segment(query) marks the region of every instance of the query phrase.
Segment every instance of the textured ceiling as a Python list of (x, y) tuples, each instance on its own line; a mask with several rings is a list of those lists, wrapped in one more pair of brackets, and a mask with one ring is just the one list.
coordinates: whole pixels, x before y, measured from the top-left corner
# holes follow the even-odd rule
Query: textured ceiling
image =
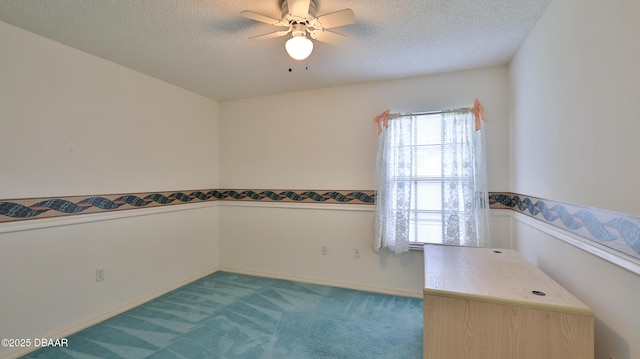
[(249, 10), (280, 19), (279, 0), (1, 0), (0, 5), (0, 20), (214, 99), (223, 100), (256, 96), (489, 66), (507, 63), (551, 0), (408, 0), (384, 1), (346, 0), (318, 0), (317, 16), (350, 7), (356, 13), (357, 23), (333, 30), (348, 36), (348, 40), (338, 47), (316, 42), (314, 51), (308, 59), (301, 62), (290, 59), (283, 49), (286, 38), (248, 41), (249, 37), (275, 31), (271, 26), (244, 18), (238, 14), (243, 10)]

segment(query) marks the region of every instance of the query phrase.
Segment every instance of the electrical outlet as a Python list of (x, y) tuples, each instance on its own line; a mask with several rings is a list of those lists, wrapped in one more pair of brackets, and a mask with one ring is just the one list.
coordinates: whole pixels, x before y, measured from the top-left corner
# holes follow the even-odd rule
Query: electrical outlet
[(360, 258), (360, 249), (358, 248), (354, 248), (353, 252), (354, 256), (354, 258)]
[(96, 282), (103, 281), (104, 281), (105, 277), (105, 274), (104, 269), (100, 268), (98, 269), (96, 269), (96, 273), (95, 278)]
[(328, 249), (326, 245), (323, 245), (322, 248), (322, 255), (328, 255)]

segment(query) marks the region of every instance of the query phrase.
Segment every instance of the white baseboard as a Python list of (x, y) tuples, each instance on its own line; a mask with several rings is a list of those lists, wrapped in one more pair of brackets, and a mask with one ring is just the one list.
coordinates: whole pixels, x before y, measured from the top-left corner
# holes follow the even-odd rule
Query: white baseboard
[[(117, 315), (125, 312), (183, 286), (218, 271), (218, 268), (212, 268), (181, 281), (164, 287), (149, 293), (134, 297), (122, 306), (80, 322), (71, 325), (48, 333), (38, 334), (33, 338), (65, 338), (73, 334)], [(31, 348), (18, 348), (2, 351), (0, 351), (0, 359), (10, 359), (22, 356), (40, 348), (29, 347)]]
[(286, 280), (335, 287), (369, 292), (383, 294), (422, 299), (423, 295), (422, 288), (418, 291), (402, 290), (371, 286), (353, 284), (339, 281), (335, 281), (312, 277), (289, 275), (285, 275), (278, 273), (266, 272), (230, 267), (220, 267), (219, 271), (269, 278)]

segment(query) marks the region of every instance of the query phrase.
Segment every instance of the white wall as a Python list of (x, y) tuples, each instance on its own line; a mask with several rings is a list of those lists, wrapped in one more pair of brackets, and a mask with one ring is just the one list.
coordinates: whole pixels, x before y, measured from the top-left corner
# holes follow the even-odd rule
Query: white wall
[(1, 161), (0, 198), (9, 198), (142, 192), (148, 190), (206, 189), (216, 185), (218, 162), (216, 145), (218, 106), (216, 102), (136, 72), (0, 22), (0, 38), (3, 50), (0, 54), (0, 98), (2, 102), (0, 144)]
[[(0, 22), (0, 192), (0, 199), (53, 196), (90, 195), (215, 188), (218, 184), (218, 103), (133, 71)], [(124, 211), (124, 218), (102, 217), (102, 221), (12, 232), (6, 224), (0, 226), (0, 338), (31, 338), (65, 334), (98, 318), (214, 270), (217, 266), (217, 207), (180, 205), (180, 211), (153, 214), (146, 210)], [(94, 271), (98, 268), (105, 268), (106, 280), (96, 284)], [(34, 220), (28, 222), (48, 221), (55, 225), (56, 220)]]
[[(373, 118), (387, 108), (394, 112), (413, 112), (472, 106), (473, 100), (478, 97), (486, 107), (489, 178), (490, 191), (505, 191), (508, 187), (507, 66), (412, 78), (221, 102), (220, 144), (221, 158), (220, 180), (222, 188), (261, 189), (369, 190), (374, 189), (374, 170), (376, 151), (376, 128)], [(220, 206), (220, 268), (293, 278), (358, 286), (373, 290), (396, 292), (420, 296), (423, 285), (422, 252), (414, 252), (402, 255), (378, 254), (371, 249), (373, 221), (373, 212), (310, 209)], [(360, 259), (353, 258), (352, 250), (357, 247), (363, 252)], [(329, 256), (321, 256), (321, 245), (328, 245)], [(497, 238), (498, 245), (509, 241), (504, 238)], [(498, 218), (497, 223), (507, 222)]]
[[(571, 0), (554, 0), (519, 50), (510, 66), (511, 112), (511, 191), (547, 199), (640, 215), (638, 181), (640, 170), (638, 163), (640, 122), (637, 110), (638, 88), (640, 81), (640, 42), (637, 37), (640, 32), (640, 2), (635, 0), (593, 1)], [(571, 246), (515, 220), (513, 224), (515, 247), (593, 309), (596, 316), (596, 359), (627, 359), (640, 357), (640, 313), (637, 300), (640, 296), (640, 277)]]
[(637, 139), (640, 128), (637, 111), (640, 76), (640, 42), (637, 38), (640, 27), (640, 2), (633, 0), (596, 1), (554, 0), (517, 55), (511, 66), (513, 121), (512, 147), (513, 189), (537, 197), (640, 215), (640, 191), (636, 190), (640, 171), (636, 155), (640, 152), (640, 143)]

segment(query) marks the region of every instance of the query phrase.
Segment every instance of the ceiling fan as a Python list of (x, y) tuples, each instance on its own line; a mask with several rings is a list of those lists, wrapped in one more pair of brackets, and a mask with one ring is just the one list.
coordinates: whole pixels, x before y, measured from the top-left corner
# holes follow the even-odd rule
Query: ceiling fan
[(327, 29), (353, 24), (356, 20), (354, 12), (349, 8), (316, 17), (317, 0), (280, 0), (282, 14), (281, 19), (277, 19), (247, 10), (240, 12), (240, 16), (282, 28), (273, 32), (252, 37), (249, 39), (269, 39), (281, 37), (291, 34), (291, 38), (285, 43), (285, 49), (290, 56), (297, 60), (305, 60), (313, 50), (313, 42), (307, 37), (307, 33), (313, 39), (325, 43), (336, 45), (342, 42), (347, 37)]

